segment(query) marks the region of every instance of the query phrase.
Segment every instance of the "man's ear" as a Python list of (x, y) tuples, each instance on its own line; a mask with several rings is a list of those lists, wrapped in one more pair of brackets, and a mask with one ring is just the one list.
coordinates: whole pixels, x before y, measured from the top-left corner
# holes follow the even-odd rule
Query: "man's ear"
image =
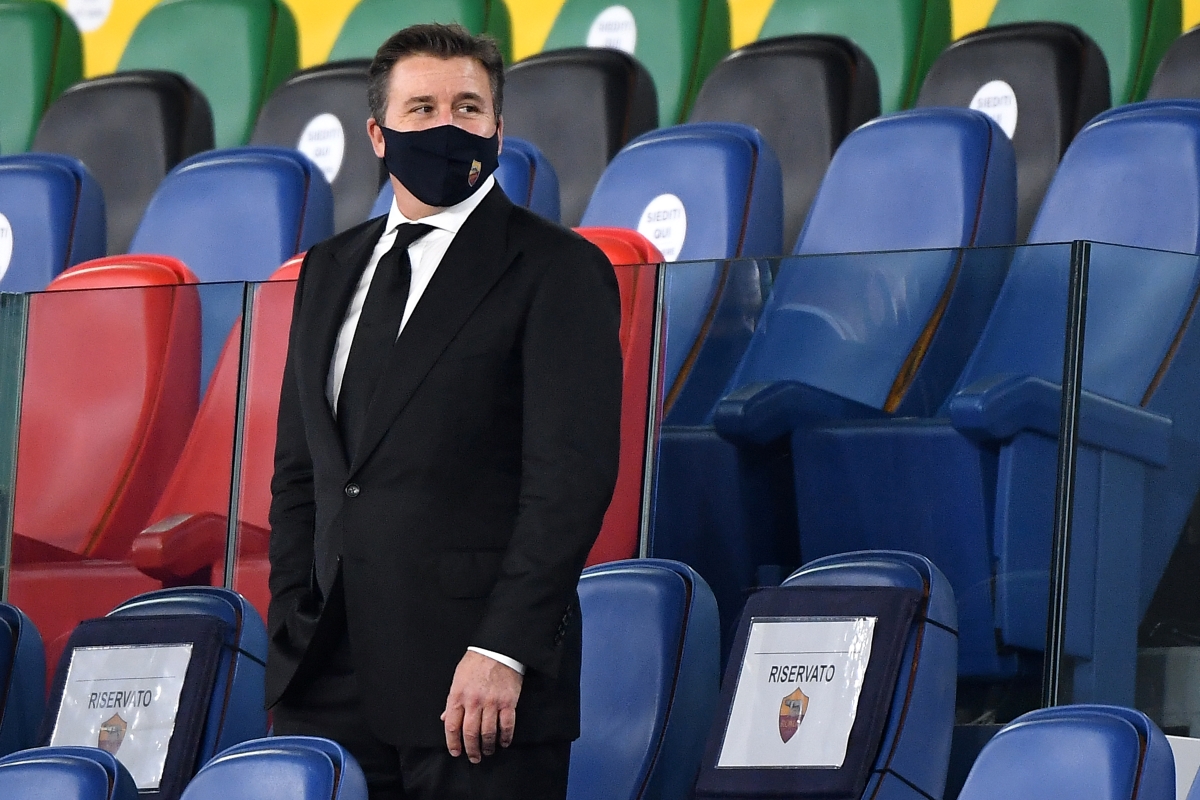
[(370, 117), (367, 122), (367, 132), (371, 141), (372, 147), (377, 157), (383, 159), (385, 152), (385, 144), (381, 127), (374, 117)]
[(498, 153), (503, 151), (503, 118), (502, 116), (498, 118), (497, 128), (498, 146)]

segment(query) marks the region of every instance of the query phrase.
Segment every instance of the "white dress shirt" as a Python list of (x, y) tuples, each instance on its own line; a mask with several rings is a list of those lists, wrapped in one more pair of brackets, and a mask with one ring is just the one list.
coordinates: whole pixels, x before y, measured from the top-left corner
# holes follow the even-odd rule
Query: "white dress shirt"
[[(413, 222), (429, 225), (434, 228), (409, 246), (407, 251), (411, 265), (411, 277), (408, 296), (397, 337), (407, 323), (445, 254), (465, 221), (495, 185), (495, 176), (489, 176), (479, 188), (466, 200), (420, 220), (409, 220), (399, 209), (394, 198), (384, 229), (364, 270), (349, 304), (337, 338), (326, 382), (326, 397), (335, 414), (348, 358), (364, 303), (379, 262), (394, 244), (399, 226)], [(472, 646), (468, 649), (498, 661), (523, 675), (526, 669), (522, 663), (501, 654)]]

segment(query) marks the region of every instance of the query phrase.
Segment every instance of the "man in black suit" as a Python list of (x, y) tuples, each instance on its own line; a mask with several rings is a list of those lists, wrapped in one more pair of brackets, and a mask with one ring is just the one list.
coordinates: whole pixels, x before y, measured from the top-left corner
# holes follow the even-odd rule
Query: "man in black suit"
[(311, 248), (299, 276), (280, 406), (271, 513), (268, 702), (273, 705), (276, 733), (324, 735), (344, 743), (365, 768), (373, 800), (388, 798), (565, 798), (570, 742), (578, 736), (581, 630), (575, 586), (612, 494), (617, 466), (621, 365), (618, 338), (620, 311), (614, 271), (600, 251), (581, 238), (510, 203), (491, 175), (502, 136), (502, 62), (493, 42), (456, 26), (422, 25), (400, 31), (381, 47), (370, 68), (368, 135), (389, 169), (396, 199), (388, 217), (370, 221)]

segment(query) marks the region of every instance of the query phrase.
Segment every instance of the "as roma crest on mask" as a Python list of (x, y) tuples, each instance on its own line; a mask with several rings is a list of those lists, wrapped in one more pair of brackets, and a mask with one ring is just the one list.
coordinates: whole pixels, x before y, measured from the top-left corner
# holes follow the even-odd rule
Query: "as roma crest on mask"
[(779, 732), (782, 740), (785, 744), (794, 736), (807, 711), (809, 698), (798, 688), (783, 699), (780, 707), (779, 718)]
[(115, 756), (120, 747), (127, 732), (128, 723), (117, 714), (115, 714), (100, 725), (97, 747)]
[(481, 170), (481, 162), (477, 160), (473, 160), (468, 175), (468, 185), (472, 187), (477, 183)]

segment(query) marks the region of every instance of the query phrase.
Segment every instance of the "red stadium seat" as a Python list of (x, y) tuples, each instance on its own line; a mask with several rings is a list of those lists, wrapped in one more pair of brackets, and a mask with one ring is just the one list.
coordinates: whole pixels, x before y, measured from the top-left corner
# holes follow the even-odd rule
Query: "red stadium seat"
[(9, 600), (30, 614), (48, 643), (48, 664), (55, 665), (62, 642), (79, 620), (101, 615), (129, 597), (161, 586), (126, 562), (131, 542), (145, 524), (178, 457), (195, 415), (199, 390), (200, 317), (197, 289), (180, 285), (197, 281), (184, 264), (172, 258), (134, 255), (88, 261), (61, 273), (44, 293), (31, 295), (14, 509), (13, 568)]
[(599, 536), (588, 557), (587, 566), (636, 556), (638, 542), (654, 317), (656, 269), (632, 269), (636, 265), (661, 263), (663, 259), (657, 248), (638, 232), (624, 229), (586, 226), (575, 230), (602, 249), (616, 268), (622, 307), (620, 338), (624, 364), (620, 457), (616, 488)]

